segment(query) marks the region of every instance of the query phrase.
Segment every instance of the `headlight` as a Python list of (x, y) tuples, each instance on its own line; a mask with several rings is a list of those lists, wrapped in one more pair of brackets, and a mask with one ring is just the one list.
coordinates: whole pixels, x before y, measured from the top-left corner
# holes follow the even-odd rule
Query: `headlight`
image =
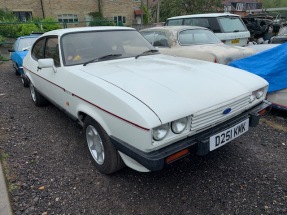
[(178, 120), (173, 121), (171, 125), (171, 128), (174, 133), (179, 134), (181, 133), (186, 129), (187, 125), (187, 117), (183, 117), (185, 118), (182, 118)]
[(153, 129), (153, 139), (157, 141), (159, 141), (163, 139), (167, 136), (169, 129), (169, 124), (166, 124), (159, 126)]
[(261, 98), (262, 97), (264, 93), (263, 90), (259, 90), (261, 91), (257, 91), (255, 95), (257, 99)]

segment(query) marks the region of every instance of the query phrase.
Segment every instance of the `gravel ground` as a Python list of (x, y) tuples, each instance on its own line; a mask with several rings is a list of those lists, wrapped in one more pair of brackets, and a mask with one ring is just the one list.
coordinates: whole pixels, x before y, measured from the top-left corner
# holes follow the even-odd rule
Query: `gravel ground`
[(174, 163), (168, 168), (161, 171), (149, 173), (142, 173), (126, 168), (110, 176), (100, 174), (91, 163), (85, 145), (81, 127), (52, 105), (42, 108), (35, 107), (30, 98), (29, 89), (23, 87), (19, 77), (15, 75), (11, 62), (0, 65), (0, 152), (6, 168), (6, 176), (8, 180), (12, 207), (14, 214), (142, 214), (287, 214), (287, 122), (285, 113), (272, 112), (264, 117), (258, 127), (252, 129), (248, 133), (204, 157), (193, 155)]

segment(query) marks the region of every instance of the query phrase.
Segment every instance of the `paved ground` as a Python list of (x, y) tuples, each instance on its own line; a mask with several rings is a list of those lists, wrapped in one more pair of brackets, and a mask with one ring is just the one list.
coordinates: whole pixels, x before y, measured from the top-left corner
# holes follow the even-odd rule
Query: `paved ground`
[(103, 175), (96, 171), (88, 158), (81, 127), (52, 105), (42, 108), (37, 108), (32, 104), (29, 93), (29, 89), (22, 87), (20, 78), (15, 75), (11, 64), (0, 64), (0, 153), (5, 154), (8, 171), (8, 179), (13, 212), (17, 214), (140, 214), (266, 214), (287, 214), (287, 122), (285, 113), (274, 112), (265, 116), (258, 127), (238, 139), (206, 156), (200, 157), (193, 155), (174, 163), (168, 168), (159, 172), (145, 173), (139, 173), (127, 168), (110, 176)]

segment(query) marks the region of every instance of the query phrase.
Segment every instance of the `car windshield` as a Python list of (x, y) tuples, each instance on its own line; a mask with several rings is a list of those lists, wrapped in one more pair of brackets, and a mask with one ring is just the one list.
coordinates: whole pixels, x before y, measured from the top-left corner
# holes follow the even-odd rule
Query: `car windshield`
[(219, 17), (219, 22), (222, 28), (225, 33), (236, 32), (246, 31), (246, 28), (244, 24), (239, 17), (231, 17), (227, 16), (225, 17)]
[[(97, 62), (99, 61), (117, 59), (129, 57), (135, 57), (148, 50), (154, 49), (154, 47), (145, 40), (141, 35), (141, 34), (134, 30), (111, 30), (109, 31), (98, 31), (80, 32), (67, 34), (62, 37), (61, 42), (63, 62), (67, 66), (80, 64), (84, 64), (88, 62)], [(108, 56), (110, 57), (101, 58), (104, 56)]]
[(287, 35), (287, 27), (282, 27), (279, 31), (278, 35)]
[(18, 46), (15, 51), (21, 51), (29, 49), (33, 44), (36, 40), (38, 38), (21, 38), (19, 41)]
[(221, 41), (216, 37), (214, 33), (208, 30), (200, 29), (195, 29), (193, 30), (187, 30), (181, 31), (178, 35), (178, 41), (180, 45), (188, 45), (205, 44), (212, 44), (221, 43)]

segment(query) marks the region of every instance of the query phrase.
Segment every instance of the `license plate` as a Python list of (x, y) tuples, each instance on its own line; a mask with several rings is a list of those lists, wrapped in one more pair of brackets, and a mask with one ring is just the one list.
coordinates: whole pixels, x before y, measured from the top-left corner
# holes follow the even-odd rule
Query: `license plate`
[(214, 150), (224, 145), (234, 139), (243, 134), (249, 130), (249, 118), (245, 120), (228, 129), (210, 137), (210, 151)]
[(238, 44), (240, 41), (240, 39), (233, 39), (231, 42), (231, 44)]

